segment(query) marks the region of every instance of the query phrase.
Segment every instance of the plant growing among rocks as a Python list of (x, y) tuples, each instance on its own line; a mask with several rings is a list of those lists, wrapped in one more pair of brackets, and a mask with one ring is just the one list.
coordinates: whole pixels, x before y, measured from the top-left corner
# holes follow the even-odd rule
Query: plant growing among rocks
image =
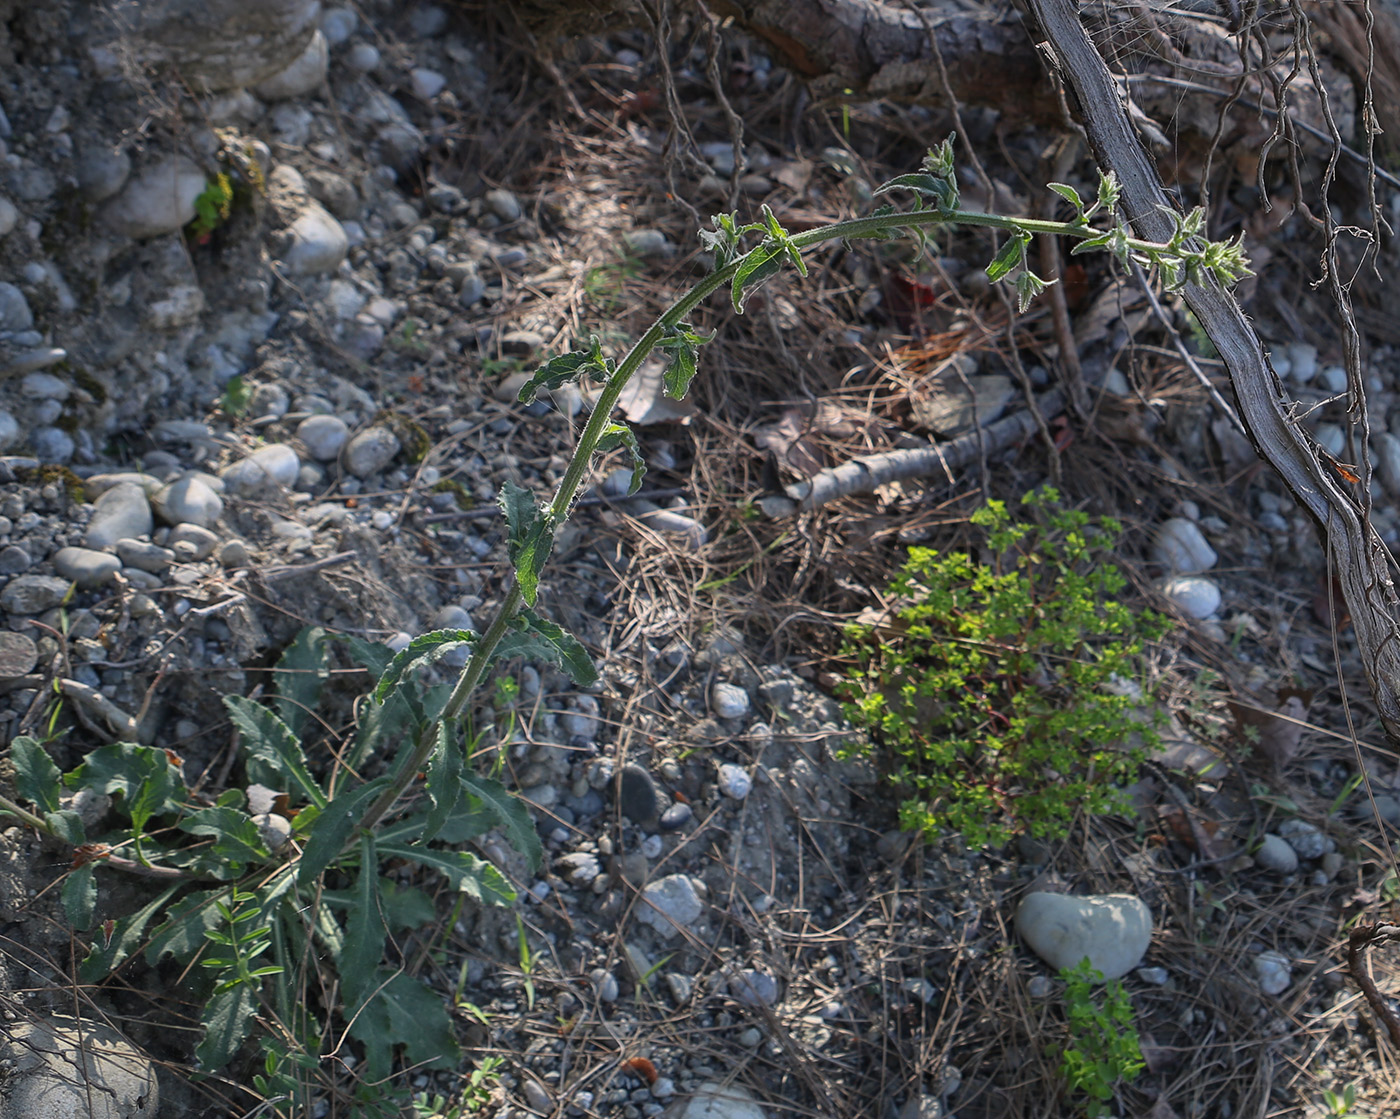
[(1001, 845), (1018, 829), (1037, 837), (1064, 837), (1078, 812), (1106, 813), (1124, 806), (1120, 785), (1132, 779), (1154, 735), (1120, 682), (1135, 678), (1144, 644), (1166, 633), (1167, 620), (1149, 611), (1135, 612), (1118, 600), (1127, 580), (1108, 559), (1121, 527), (1110, 518), (1094, 523), (1084, 512), (1057, 508), (1058, 493), (1049, 487), (1022, 499), (1040, 523), (1014, 521), (1001, 501), (974, 512), (970, 522), (983, 532), (986, 559), (916, 547), (888, 591), (897, 605), (888, 623), (849, 626), (844, 654), (854, 660), (843, 688), (848, 718), (871, 731), (874, 743), (888, 759), (890, 776), (902, 791), (901, 825), (932, 837), (945, 830), (960, 833), (971, 846)]
[[(991, 280), (1014, 285), (1023, 308), (1046, 284), (1026, 264), (1029, 241), (1038, 233), (1077, 241), (1075, 250), (1105, 249), (1124, 262), (1154, 267), (1169, 287), (1208, 273), (1225, 284), (1249, 273), (1239, 242), (1207, 242), (1199, 215), (1177, 216), (1174, 234), (1159, 244), (1132, 237), (1116, 217), (1113, 177), (1101, 177), (1096, 199), (1087, 205), (1071, 186), (1051, 184), (1075, 212), (1068, 222), (990, 215), (960, 208), (951, 138), (925, 158), (919, 171), (889, 181), (877, 193), (908, 191), (911, 210), (884, 205), (875, 214), (791, 234), (765, 205), (761, 221), (741, 225), (735, 214), (718, 214), (701, 241), (712, 255), (712, 270), (655, 322), (620, 361), (605, 353), (599, 340), (548, 361), (520, 390), (520, 401), (586, 378), (603, 385), (569, 464), (550, 501), (508, 480), (499, 498), (515, 577), (484, 632), (446, 630), (425, 634), (397, 653), (356, 639), (346, 639), (351, 655), (379, 678), (350, 742), (327, 773), (307, 761), (308, 716), (317, 703), (326, 665), (327, 634), (305, 631), (283, 656), (273, 706), (230, 696), (226, 705), (239, 729), (247, 783), (206, 801), (185, 785), (178, 761), (163, 751), (123, 742), (91, 753), (79, 767), (63, 775), (33, 739), (18, 739), (11, 748), (19, 800), (0, 799), (0, 811), (72, 843), (75, 864), (62, 889), (70, 919), (82, 931), (93, 926), (99, 866), (159, 879), (163, 888), (136, 912), (92, 934), (81, 978), (94, 983), (140, 952), (152, 965), (166, 957), (204, 962), (210, 993), (196, 1059), (205, 1068), (219, 1068), (233, 1058), (259, 1015), (275, 1028), (263, 1041), (264, 1073), (254, 1082), (267, 1100), (304, 1092), (330, 1042), (323, 1010), (339, 1010), (344, 1029), (363, 1046), (362, 1112), (371, 1115), (389, 1100), (386, 1087), (396, 1051), (411, 1064), (449, 1064), (457, 1059), (445, 1001), (415, 978), (383, 962), (394, 925), (431, 911), (424, 898), (389, 902), (383, 860), (410, 860), (444, 876), (453, 889), (484, 904), (503, 905), (515, 898), (496, 867), (461, 849), (489, 829), (499, 828), (532, 867), (540, 860), (539, 842), (522, 803), (469, 766), (468, 704), (491, 669), (514, 657), (551, 663), (584, 687), (598, 678), (578, 641), (538, 611), (542, 575), (556, 537), (597, 454), (623, 448), (632, 458), (631, 492), (637, 491), (645, 469), (634, 432), (611, 418), (629, 380), (655, 348), (670, 354), (664, 389), (674, 399), (685, 396), (704, 338), (685, 322), (709, 295), (727, 287), (735, 314), (749, 295), (789, 264), (806, 275), (804, 252), (829, 241), (892, 237), (910, 231), (922, 240), (931, 226), (987, 226), (1009, 238), (987, 269)], [(1000, 692), (1007, 701), (995, 728), (1001, 779), (1037, 781), (1056, 759), (1068, 765), (1061, 784), (1045, 783), (1013, 798), (992, 782), (969, 780), (958, 751), (933, 756), (964, 779), (966, 802), (961, 820), (977, 836), (1001, 834), (991, 809), (1013, 806), (1032, 828), (1061, 828), (1070, 802), (1059, 790), (1076, 788), (1092, 798), (1116, 771), (1110, 754), (1095, 744), (1085, 771), (1058, 754), (1043, 760), (1023, 745), (1056, 724), (1057, 707), (1022, 685), (1039, 671), (1086, 698), (1116, 669), (1130, 669), (1132, 653), (1095, 648), (1074, 629), (1098, 619), (1109, 626), (1093, 632), (1121, 639), (1133, 633), (1131, 617), (1096, 608), (1096, 593), (1114, 593), (1113, 585), (1078, 571), (1089, 546), (1075, 515), (1065, 514), (1063, 551), (1030, 556), (989, 585), (997, 600), (971, 603), (981, 621), (967, 634), (950, 634), (988, 701)], [(86, 789), (115, 797), (123, 823), (91, 841), (61, 793)], [(315, 1009), (302, 997), (299, 962), (311, 954), (326, 958), (338, 977), (338, 1006)], [(470, 655), (458, 677), (430, 686), (422, 673), (456, 651)], [(1010, 551), (1027, 532), (989, 511), (993, 547)], [(962, 572), (982, 589), (975, 571), (927, 559), (955, 602)], [(1043, 619), (1019, 637), (1012, 626), (1014, 608), (1042, 610)], [(1071, 581), (1069, 593), (1048, 594), (1039, 580), (1041, 571), (1058, 570)], [(384, 771), (363, 775), (370, 757), (386, 758)], [(1092, 721), (1102, 731), (1111, 710), (1097, 711)], [(1089, 734), (1088, 725), (1064, 724), (1065, 731)]]
[(1133, 1081), (1145, 1067), (1135, 1025), (1132, 1004), (1118, 979), (1104, 985), (1102, 1001), (1094, 1000), (1093, 987), (1103, 982), (1103, 974), (1092, 968), (1087, 958), (1074, 968), (1063, 968), (1059, 975), (1065, 983), (1065, 1002), (1069, 1039), (1060, 1052), (1061, 1071), (1070, 1090), (1089, 1096), (1083, 1102), (1084, 1114), (1092, 1119), (1111, 1114), (1110, 1103), (1119, 1084)]

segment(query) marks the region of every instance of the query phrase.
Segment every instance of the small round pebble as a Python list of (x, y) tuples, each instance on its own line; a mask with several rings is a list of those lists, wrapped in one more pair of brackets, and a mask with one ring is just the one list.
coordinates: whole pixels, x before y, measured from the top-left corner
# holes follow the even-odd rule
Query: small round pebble
[(660, 828), (664, 831), (673, 831), (683, 827), (691, 818), (694, 813), (688, 804), (681, 802), (676, 802), (669, 807), (662, 814), (659, 821)]
[(752, 789), (752, 780), (746, 770), (741, 766), (731, 763), (724, 763), (719, 768), (718, 779), (720, 788), (724, 795), (736, 800), (743, 800)]
[(380, 472), (392, 462), (401, 449), (401, 442), (390, 429), (380, 426), (372, 426), (352, 437), (344, 448), (344, 461), (346, 469), (357, 478), (364, 479)]
[(630, 762), (621, 771), (618, 790), (618, 807), (625, 818), (641, 826), (646, 826), (656, 821), (660, 805), (656, 786), (644, 767)]
[(302, 421), (297, 428), (297, 435), (312, 458), (320, 462), (334, 461), (340, 454), (349, 438), (349, 428), (343, 420), (334, 415), (313, 415)]
[(715, 684), (711, 693), (711, 705), (713, 713), (720, 719), (741, 719), (750, 709), (750, 700), (748, 694), (741, 686), (721, 681)]
[(1255, 974), (1260, 990), (1267, 995), (1277, 995), (1287, 989), (1291, 982), (1291, 967), (1289, 959), (1281, 953), (1272, 950), (1260, 953), (1253, 961)]
[(1270, 833), (1264, 836), (1259, 850), (1253, 855), (1257, 864), (1266, 869), (1281, 874), (1293, 873), (1298, 867), (1298, 856), (1294, 849), (1280, 836)]
[(668, 1099), (676, 1093), (675, 1081), (669, 1077), (660, 1077), (650, 1086), (650, 1094), (657, 1099)]
[(1313, 824), (1297, 819), (1284, 821), (1278, 828), (1278, 833), (1296, 853), (1300, 859), (1320, 858), (1326, 851), (1326, 835)]

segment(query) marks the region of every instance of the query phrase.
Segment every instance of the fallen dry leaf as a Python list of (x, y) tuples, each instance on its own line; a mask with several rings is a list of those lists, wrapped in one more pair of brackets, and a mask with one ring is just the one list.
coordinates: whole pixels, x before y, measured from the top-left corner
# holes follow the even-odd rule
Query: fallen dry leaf
[(1313, 692), (1297, 689), (1280, 689), (1273, 704), (1263, 701), (1227, 701), (1227, 706), (1235, 720), (1235, 732), (1245, 741), (1249, 742), (1260, 756), (1276, 769), (1281, 769), (1298, 756), (1307, 715), (1313, 696)]
[(642, 365), (624, 388), (618, 400), (618, 407), (627, 421), (638, 426), (671, 422), (686, 424), (697, 410), (695, 405), (686, 400), (676, 400), (665, 395), (664, 374), (668, 364), (664, 358), (653, 357)]

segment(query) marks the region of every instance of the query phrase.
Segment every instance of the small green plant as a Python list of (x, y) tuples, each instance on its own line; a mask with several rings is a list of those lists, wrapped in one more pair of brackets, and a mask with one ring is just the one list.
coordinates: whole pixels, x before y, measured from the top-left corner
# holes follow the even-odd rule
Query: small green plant
[[(255, 1086), (265, 1101), (297, 1098), (315, 1087), (328, 1039), (344, 1033), (362, 1047), (365, 1077), (360, 1114), (397, 1114), (394, 1093), (386, 1088), (397, 1053), (409, 1064), (451, 1069), (460, 1059), (450, 1011), (439, 993), (385, 958), (391, 936), (437, 922), (437, 909), (426, 892), (382, 876), (382, 862), (414, 863), (445, 880), (449, 890), (482, 905), (507, 905), (516, 894), (495, 867), (462, 847), (495, 827), (536, 867), (541, 846), (525, 807), (498, 782), (471, 772), (460, 727), (431, 722), (452, 688), (405, 681), (361, 719), (350, 741), (319, 754), (340, 761), (318, 775), (305, 746), (328, 670), (330, 635), (308, 628), (285, 651), (277, 666), (271, 707), (237, 695), (224, 700), (239, 737), (247, 784), (201, 802), (186, 787), (178, 757), (132, 742), (103, 747), (63, 775), (36, 739), (20, 737), (10, 747), (18, 795), (33, 811), (0, 797), (0, 808), (74, 845), (73, 867), (64, 880), (61, 897), (74, 929), (93, 930), (90, 950), (79, 970), (83, 983), (99, 983), (140, 954), (153, 967), (169, 956), (206, 974), (196, 1060), (205, 1071), (222, 1068), (236, 1056), (259, 1020), (270, 1025)], [(156, 880), (162, 890), (136, 912), (93, 931), (100, 872), (120, 871)], [(371, 831), (356, 829), (365, 807), (393, 784), (431, 726), (435, 744), (424, 769), (406, 774), (422, 791)], [(113, 797), (118, 823), (90, 838), (78, 816), (59, 799), (83, 789)], [(381, 645), (344, 638), (350, 658), (381, 674), (395, 655)], [(338, 1001), (323, 1005), (307, 994), (306, 961), (320, 961), (329, 971), (313, 989), (338, 992)], [(372, 779), (360, 776), (374, 757), (389, 761), (387, 772)]]
[(1360, 1113), (1353, 1110), (1355, 1104), (1356, 1090), (1356, 1083), (1348, 1083), (1340, 1093), (1324, 1089), (1323, 1094), (1323, 1101), (1328, 1119), (1363, 1119)]
[(220, 409), (227, 415), (234, 418), (238, 418), (245, 414), (251, 401), (251, 391), (247, 385), (242, 374), (237, 374), (228, 381), (219, 402)]
[(205, 188), (195, 199), (194, 203), (196, 215), (186, 227), (190, 239), (201, 244), (207, 242), (211, 234), (230, 217), (234, 194), (230, 176), (224, 172), (220, 172), (208, 182)]
[(623, 306), (628, 283), (642, 274), (643, 262), (639, 257), (623, 249), (618, 251), (616, 258), (608, 263), (591, 268), (584, 277), (584, 292), (597, 311), (607, 315), (615, 315)]
[(418, 1119), (462, 1119), (485, 1108), (491, 1101), (492, 1088), (499, 1078), (499, 1069), (504, 1063), (504, 1057), (484, 1057), (471, 1073), (458, 1099), (454, 1101), (440, 1094), (420, 1093), (413, 1098), (412, 1105)]
[(1164, 635), (1168, 622), (1150, 611), (1135, 612), (1119, 600), (1127, 581), (1107, 558), (1120, 529), (1116, 522), (1057, 507), (1058, 493), (1048, 488), (1022, 499), (1040, 522), (1013, 522), (1003, 502), (993, 502), (970, 518), (984, 536), (988, 560), (916, 547), (888, 592), (898, 605), (888, 624), (850, 626), (843, 653), (854, 661), (841, 690), (849, 719), (868, 730), (890, 760), (891, 777), (907, 795), (901, 806), (902, 826), (933, 836), (943, 828), (959, 832), (972, 846), (1000, 845), (1018, 828), (1038, 837), (1064, 837), (1077, 812), (1106, 813), (1124, 806), (1118, 784), (1133, 779), (1143, 748), (1155, 739), (1125, 681), (1136, 679), (1144, 643)]
[(1084, 1103), (1084, 1112), (1091, 1119), (1106, 1115), (1117, 1085), (1135, 1079), (1145, 1067), (1135, 1026), (1132, 1005), (1120, 982), (1115, 979), (1105, 984), (1102, 1002), (1094, 1000), (1093, 987), (1105, 981), (1086, 957), (1076, 967), (1060, 969), (1060, 977), (1066, 983), (1065, 1000), (1069, 1038), (1061, 1053), (1061, 1071), (1070, 1089), (1090, 1097)]

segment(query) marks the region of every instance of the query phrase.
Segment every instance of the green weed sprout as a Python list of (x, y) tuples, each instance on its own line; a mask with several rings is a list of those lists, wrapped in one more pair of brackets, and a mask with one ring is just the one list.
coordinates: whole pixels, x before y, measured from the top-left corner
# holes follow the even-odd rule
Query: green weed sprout
[(192, 240), (202, 244), (230, 216), (233, 197), (233, 189), (230, 177), (226, 172), (220, 172), (210, 180), (205, 188), (194, 200), (196, 215), (186, 228)]
[(1167, 620), (1147, 611), (1135, 613), (1119, 600), (1127, 581), (1107, 558), (1120, 529), (1116, 522), (1057, 507), (1058, 494), (1048, 487), (1022, 499), (1041, 523), (1014, 521), (1002, 502), (993, 502), (970, 518), (983, 534), (989, 560), (981, 563), (966, 553), (914, 548), (888, 593), (898, 605), (888, 624), (849, 626), (843, 653), (854, 662), (841, 689), (847, 714), (889, 758), (891, 779), (903, 792), (901, 826), (932, 837), (944, 830), (959, 832), (970, 846), (1001, 845), (1018, 829), (1039, 837), (1064, 837), (1078, 812), (1107, 813), (1124, 807), (1118, 784), (1132, 780), (1143, 754), (1128, 741), (1152, 742), (1152, 727), (1143, 725), (1135, 701), (1113, 685), (1136, 676), (1144, 643), (1166, 633)]
[(1092, 1119), (1110, 1114), (1109, 1102), (1119, 1084), (1133, 1081), (1145, 1067), (1130, 1001), (1120, 982), (1115, 979), (1105, 984), (1102, 1003), (1095, 1001), (1092, 988), (1103, 982), (1103, 977), (1085, 957), (1076, 967), (1060, 969), (1060, 977), (1066, 983), (1065, 998), (1069, 1040), (1061, 1052), (1061, 1071), (1069, 1088), (1088, 1097), (1084, 1104), (1084, 1114)]

